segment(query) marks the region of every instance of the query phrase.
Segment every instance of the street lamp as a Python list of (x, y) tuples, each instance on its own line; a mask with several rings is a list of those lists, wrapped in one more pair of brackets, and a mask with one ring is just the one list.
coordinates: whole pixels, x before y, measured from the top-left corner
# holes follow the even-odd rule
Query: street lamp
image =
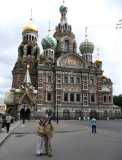
[(57, 125), (58, 123), (58, 100), (57, 102)]
[(25, 98), (23, 101), (24, 106), (23, 115), (23, 124), (25, 124), (25, 108), (27, 103), (28, 105), (28, 100)]
[(23, 124), (25, 124), (25, 103), (24, 105), (23, 116)]

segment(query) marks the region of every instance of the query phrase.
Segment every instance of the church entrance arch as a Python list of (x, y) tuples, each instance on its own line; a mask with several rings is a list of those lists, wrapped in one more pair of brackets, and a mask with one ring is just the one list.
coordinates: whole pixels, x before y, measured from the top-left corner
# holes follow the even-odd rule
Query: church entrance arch
[(64, 111), (63, 109), (63, 118), (66, 119), (70, 119), (70, 114), (69, 110), (65, 109)]
[(90, 115), (89, 116), (91, 120), (93, 117), (97, 119), (98, 119), (98, 112), (97, 114), (96, 110), (91, 110)]
[(25, 105), (25, 106), (20, 109), (20, 117), (22, 120), (23, 116), (24, 118), (30, 120), (31, 111), (29, 107)]

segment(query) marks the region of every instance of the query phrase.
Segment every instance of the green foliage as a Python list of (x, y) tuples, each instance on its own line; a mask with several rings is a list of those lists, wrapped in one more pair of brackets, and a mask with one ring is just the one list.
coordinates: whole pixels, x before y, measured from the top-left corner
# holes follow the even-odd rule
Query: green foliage
[(117, 95), (113, 96), (113, 103), (118, 106), (122, 108), (122, 95), (120, 94), (119, 96), (115, 96)]

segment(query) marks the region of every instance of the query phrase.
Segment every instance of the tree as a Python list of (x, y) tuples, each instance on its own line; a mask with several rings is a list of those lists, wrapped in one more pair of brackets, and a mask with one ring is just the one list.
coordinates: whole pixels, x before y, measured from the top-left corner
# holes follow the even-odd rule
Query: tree
[(113, 103), (118, 106), (122, 108), (122, 95), (120, 94), (119, 96), (115, 96), (117, 95), (113, 96)]

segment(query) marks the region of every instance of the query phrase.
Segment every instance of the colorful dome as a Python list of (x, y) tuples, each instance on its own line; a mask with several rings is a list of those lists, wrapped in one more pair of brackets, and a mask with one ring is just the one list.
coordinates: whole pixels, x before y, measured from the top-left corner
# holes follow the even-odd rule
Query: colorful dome
[(59, 11), (62, 12), (67, 12), (68, 8), (66, 6), (62, 5), (61, 7), (60, 5)]
[(27, 25), (26, 24), (23, 28), (22, 34), (24, 32), (34, 32), (38, 34), (38, 28), (34, 25), (33, 24), (31, 18), (30, 21)]
[(81, 53), (81, 54), (88, 53), (93, 53), (94, 49), (94, 46), (92, 42), (89, 42), (86, 38), (85, 41), (82, 43), (81, 44), (79, 48)]
[(44, 50), (45, 49), (50, 48), (55, 49), (57, 45), (57, 41), (56, 40), (53, 36), (49, 35), (48, 35), (44, 38), (43, 39), (41, 43)]

